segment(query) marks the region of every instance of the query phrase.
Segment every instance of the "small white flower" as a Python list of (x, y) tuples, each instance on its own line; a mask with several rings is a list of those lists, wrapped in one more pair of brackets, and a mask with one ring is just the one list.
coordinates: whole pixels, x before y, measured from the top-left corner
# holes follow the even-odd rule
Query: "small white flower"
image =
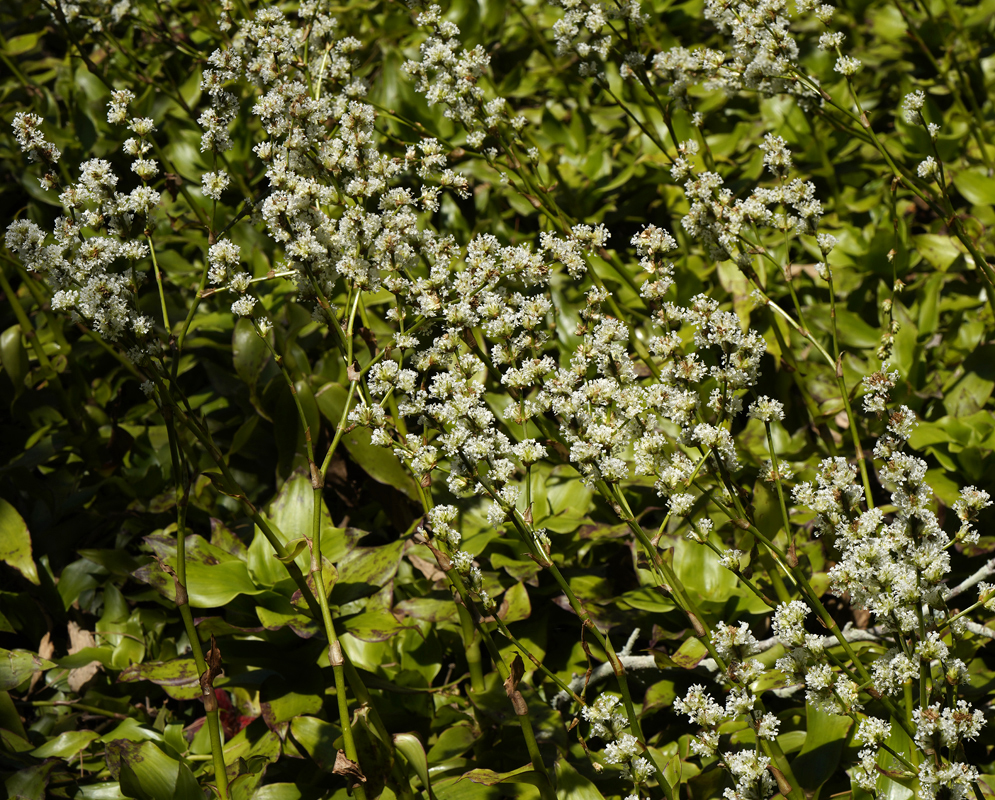
[(924, 161), (920, 162), (917, 168), (917, 172), (920, 178), (927, 180), (933, 180), (939, 170), (939, 165), (932, 156), (928, 156)]
[(861, 62), (853, 57), (847, 56), (841, 56), (837, 61), (834, 67), (835, 71), (846, 77), (854, 75), (861, 67)]
[(751, 405), (749, 413), (750, 417), (761, 421), (768, 424), (775, 420), (780, 421), (784, 419), (783, 404), (766, 396), (762, 396)]
[(216, 172), (207, 172), (202, 175), (202, 190), (204, 195), (214, 200), (220, 200), (222, 192), (229, 186), (230, 180), (228, 174), (223, 169)]

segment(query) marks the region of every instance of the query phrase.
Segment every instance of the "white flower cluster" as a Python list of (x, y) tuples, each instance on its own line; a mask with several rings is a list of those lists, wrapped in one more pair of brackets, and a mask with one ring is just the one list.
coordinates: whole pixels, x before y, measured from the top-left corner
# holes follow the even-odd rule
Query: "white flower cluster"
[[(719, 753), (719, 728), (726, 723), (747, 716), (759, 740), (771, 741), (776, 739), (780, 723), (774, 715), (758, 707), (758, 697), (750, 686), (765, 672), (764, 666), (756, 659), (749, 657), (760, 648), (746, 622), (734, 627), (721, 621), (713, 631), (712, 640), (718, 656), (728, 663), (723, 679), (733, 684), (723, 708), (699, 685), (692, 686), (685, 697), (674, 701), (675, 710), (689, 717), (700, 729), (691, 743), (691, 752), (708, 759)], [(755, 749), (720, 753), (722, 761), (736, 782), (735, 789), (726, 790), (724, 795), (728, 800), (765, 799), (774, 791), (775, 782), (768, 770), (769, 758)]]
[(604, 754), (605, 761), (609, 764), (622, 766), (622, 775), (633, 782), (638, 792), (639, 787), (655, 773), (655, 768), (649, 760), (639, 755), (641, 750), (638, 740), (630, 733), (624, 732), (630, 722), (619, 707), (620, 698), (603, 692), (592, 705), (583, 708), (582, 715), (586, 721), (591, 723), (590, 738), (603, 739), (606, 743)]
[[(726, 38), (727, 52), (702, 47), (693, 49), (677, 46), (656, 54), (651, 59), (652, 74), (658, 80), (669, 84), (669, 93), (683, 107), (690, 107), (688, 89), (697, 85), (723, 89), (728, 95), (748, 90), (766, 96), (785, 94), (795, 95), (804, 106), (817, 100), (817, 92), (812, 87), (813, 79), (801, 80), (798, 61), (799, 46), (789, 28), (791, 21), (787, 3), (783, 0), (744, 0), (732, 3), (719, 0), (707, 0), (704, 14)], [(808, 2), (796, 4), (799, 14), (805, 14), (813, 8)], [(816, 9), (816, 17), (826, 17)]]
[[(580, 58), (579, 70), (581, 75), (604, 76), (603, 62), (607, 60), (613, 45), (613, 39), (619, 31), (643, 26), (648, 18), (642, 10), (639, 0), (628, 0), (605, 5), (599, 2), (581, 2), (577, 0), (556, 0), (557, 4), (565, 10), (563, 16), (554, 23), (552, 28), (558, 55), (576, 54)], [(624, 40), (620, 40), (613, 46), (621, 48), (624, 54), (621, 66), (622, 78), (634, 77), (634, 69), (641, 69), (645, 61), (645, 56), (628, 46)]]
[(865, 393), (863, 400), (863, 407), (866, 412), (879, 414), (884, 413), (891, 389), (896, 386), (900, 374), (896, 371), (889, 372), (882, 370), (863, 378), (862, 383)]
[[(881, 628), (890, 632), (895, 643), (871, 665), (875, 692), (900, 697), (910, 682), (929, 680), (935, 685), (955, 687), (967, 678), (967, 665), (951, 655), (944, 631), (959, 635), (964, 623), (948, 618), (942, 583), (950, 569), (951, 537), (943, 531), (931, 507), (933, 492), (926, 480), (927, 463), (902, 451), (915, 424), (915, 413), (904, 407), (886, 414), (887, 429), (874, 448), (881, 481), (892, 486), (891, 501), (896, 511), (889, 520), (879, 508), (862, 510), (863, 491), (857, 484), (855, 467), (838, 458), (822, 461), (816, 486), (807, 482), (795, 488), (795, 501), (815, 511), (817, 531), (834, 534), (839, 561), (829, 572), (831, 592), (848, 596), (854, 608), (871, 610)], [(978, 772), (963, 761), (962, 742), (977, 737), (985, 717), (964, 700), (952, 699), (914, 710), (917, 747), (936, 756), (925, 759), (918, 776), (923, 797), (935, 797), (941, 785), (947, 786), (952, 797), (969, 797)], [(855, 682), (827, 662), (821, 637), (805, 633), (803, 622), (810, 609), (803, 601), (778, 606), (773, 625), (775, 634), (788, 652), (776, 664), (790, 679), (805, 681), (809, 701), (834, 714), (859, 712)], [(873, 790), (878, 780), (878, 752), (890, 734), (890, 724), (873, 718), (863, 719), (858, 736), (865, 743), (853, 772), (854, 780), (865, 790)], [(976, 541), (978, 535), (972, 524), (981, 510), (992, 503), (987, 493), (967, 486), (953, 507), (961, 523), (955, 540)], [(899, 374), (880, 372), (865, 380), (867, 409), (883, 413), (888, 392)], [(980, 601), (985, 605), (991, 599), (991, 586), (979, 585)], [(947, 762), (938, 757), (944, 747), (947, 752)]]
[(55, 165), (59, 160), (62, 154), (55, 145), (47, 140), (41, 130), (41, 126), (44, 120), (40, 116), (24, 112), (17, 112), (14, 117), (12, 125), (15, 139), (22, 152), (26, 154), (29, 161), (35, 161), (42, 162), (48, 165)]
[(430, 105), (442, 104), (446, 106), (445, 115), (459, 122), (467, 130), (467, 145), (475, 149), (481, 148), (488, 133), (496, 134), (499, 126), (509, 126), (514, 134), (520, 133), (527, 123), (525, 116), (510, 114), (506, 98), (496, 97), (489, 99), (482, 83), (490, 64), (490, 57), (480, 44), (470, 50), (464, 49), (459, 38), (460, 30), (454, 23), (442, 19), (440, 6), (432, 4), (426, 11), (419, 14), (417, 20), (419, 25), (431, 29), (432, 35), (420, 45), (420, 60), (408, 60), (403, 67), (404, 73), (416, 78), (415, 89), (424, 95)]
[[(260, 93), (252, 110), (261, 122), (267, 138), (253, 149), (265, 165), (270, 190), (256, 208), (271, 237), (284, 247), (286, 259), (281, 268), (295, 272), (300, 296), (305, 300), (331, 294), (340, 277), (359, 289), (375, 292), (382, 286), (425, 307), (439, 307), (433, 282), (411, 277), (423, 262), (447, 269), (455, 243), (419, 224), (419, 213), (439, 210), (439, 193), (447, 188), (467, 197), (467, 180), (449, 168), (441, 144), (429, 137), (408, 148), (402, 159), (379, 150), (374, 108), (362, 101), (367, 85), (354, 75), (360, 42), (352, 37), (335, 38), (338, 23), (325, 12), (325, 3), (306, 3), (296, 12), (308, 25), (295, 25), (274, 7), (261, 8), (235, 37), (231, 48), (214, 52), (201, 80), (213, 103), (200, 120), (203, 127), (202, 149), (220, 152), (231, 147), (227, 127), (238, 107), (237, 99), (226, 87), (246, 76)], [(236, 246), (224, 239), (213, 246), (209, 255), (210, 280), (239, 294), (232, 311), (251, 315), (254, 298), (244, 294), (249, 277), (237, 270), (240, 260)], [(203, 175), (204, 194), (217, 200), (231, 181), (226, 171), (220, 170)], [(302, 72), (305, 30), (310, 31), (309, 48), (326, 53), (309, 75)], [(415, 189), (395, 186), (404, 174), (414, 171), (427, 184)]]
[[(798, 234), (816, 234), (823, 212), (822, 205), (816, 196), (816, 187), (812, 182), (799, 179), (786, 180), (792, 159), (783, 139), (769, 134), (764, 141), (764, 162), (778, 178), (778, 185), (773, 188), (756, 187), (748, 199), (734, 199), (731, 191), (723, 186), (724, 178), (713, 172), (692, 173), (690, 162), (684, 159), (674, 177), (679, 180), (690, 175), (684, 183), (684, 192), (690, 204), (689, 213), (682, 218), (681, 224), (690, 235), (702, 241), (709, 257), (715, 260), (733, 259), (742, 266), (749, 266), (752, 259), (751, 251), (758, 243), (747, 240), (746, 234), (755, 230), (771, 229), (783, 233), (793, 230)], [(771, 207), (779, 207), (794, 213), (776, 212)]]
[[(75, 28), (97, 34), (102, 32), (109, 26), (117, 25), (135, 13), (132, 0), (60, 0), (59, 7), (67, 22)], [(39, 9), (40, 13), (52, 12), (52, 7), (44, 3)], [(53, 14), (54, 22), (61, 22), (57, 14)]]
[[(45, 244), (48, 234), (33, 222), (21, 219), (7, 226), (6, 243), (28, 270), (42, 273), (53, 290), (52, 307), (88, 324), (105, 339), (115, 341), (128, 334), (141, 340), (152, 330), (152, 319), (139, 313), (135, 303), (136, 278), (131, 268), (120, 270), (120, 261), (135, 262), (149, 256), (148, 245), (139, 239), (151, 226), (151, 214), (160, 201), (159, 193), (144, 183), (158, 172), (158, 163), (144, 157), (151, 147), (146, 138), (155, 130), (150, 118), (132, 118), (127, 126), (139, 136), (125, 141), (124, 152), (135, 157), (132, 168), (144, 182), (127, 194), (116, 190), (119, 178), (108, 161), (94, 158), (81, 164), (79, 181), (64, 188), (59, 198), (67, 214), (56, 219), (53, 234), (54, 244)], [(58, 150), (45, 140), (39, 129), (43, 120), (32, 115), (17, 114), (14, 123), (15, 136), (22, 149), (32, 158), (52, 164), (59, 159)], [(130, 91), (113, 92), (109, 117), (125, 122), (128, 103), (135, 97)], [(58, 181), (52, 173), (42, 180), (49, 187)]]

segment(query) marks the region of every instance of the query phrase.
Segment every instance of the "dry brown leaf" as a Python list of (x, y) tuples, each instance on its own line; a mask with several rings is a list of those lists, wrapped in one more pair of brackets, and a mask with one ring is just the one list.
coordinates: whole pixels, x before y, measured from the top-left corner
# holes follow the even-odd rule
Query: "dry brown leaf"
[[(38, 649), (38, 654), (41, 658), (49, 660), (53, 657), (55, 648), (52, 642), (50, 632), (46, 632), (39, 644)], [(28, 695), (33, 691), (35, 686), (42, 677), (42, 671), (37, 671), (32, 675), (28, 691)]]
[(439, 581), (445, 579), (445, 573), (439, 568), (437, 564), (413, 554), (408, 553), (407, 557), (411, 564), (427, 579), (433, 582)]
[(218, 704), (213, 685), (214, 680), (221, 674), (221, 654), (216, 642), (215, 636), (211, 634), (211, 647), (205, 655), (205, 661), (208, 668), (200, 677), (200, 683), (205, 709), (209, 713), (217, 710)]
[(528, 714), (528, 710), (526, 702), (517, 687), (524, 674), (524, 664), (520, 655), (517, 653), (511, 665), (509, 677), (504, 682), (504, 686), (507, 694), (514, 708), (516, 715), (520, 716), (524, 716)]
[[(80, 628), (76, 622), (70, 621), (67, 627), (70, 642), (69, 655), (73, 655), (89, 647), (96, 647), (96, 642), (94, 636), (90, 631)], [(75, 693), (79, 693), (81, 688), (90, 680), (91, 680), (102, 667), (99, 661), (94, 660), (84, 666), (70, 670), (67, 680), (70, 688)]]
[(335, 774), (345, 776), (350, 779), (350, 785), (354, 787), (360, 783), (365, 783), (367, 779), (358, 764), (347, 757), (343, 751), (338, 751), (332, 771)]

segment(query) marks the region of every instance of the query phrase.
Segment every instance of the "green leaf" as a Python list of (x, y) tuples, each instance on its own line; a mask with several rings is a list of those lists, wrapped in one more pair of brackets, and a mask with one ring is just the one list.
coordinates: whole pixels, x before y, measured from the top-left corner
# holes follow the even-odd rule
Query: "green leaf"
[(426, 790), (431, 791), (431, 783), (427, 757), (421, 741), (414, 733), (403, 733), (393, 735), (393, 740), (396, 750), (401, 753), (414, 770), (421, 780), (423, 786)]
[(560, 758), (555, 761), (556, 785), (556, 795), (559, 800), (604, 800), (603, 796), (594, 784), (572, 767), (566, 759)]
[[(315, 494), (309, 478), (298, 472), (288, 479), (266, 509), (265, 514), (275, 528), (275, 532), (286, 547), (294, 547), (301, 538), (311, 533), (313, 521), (312, 512)], [(248, 550), (247, 562), (250, 572), (257, 583), (264, 586), (272, 586), (281, 581), (289, 578), (286, 568), (278, 561), (275, 552), (258, 527)], [(326, 504), (322, 498), (320, 511), (322, 530), (322, 551), (325, 556), (335, 544), (337, 530), (333, 525)], [(298, 551), (295, 561), (306, 575), (310, 567), (310, 554), (304, 547)]]
[(73, 758), (80, 752), (88, 747), (90, 743), (99, 738), (100, 734), (91, 730), (83, 730), (79, 731), (66, 731), (32, 751), (32, 755), (39, 758), (55, 757), (65, 759)]
[(933, 234), (920, 234), (912, 237), (916, 251), (930, 264), (945, 272), (961, 256), (961, 252), (950, 237)]
[(847, 735), (853, 723), (851, 718), (829, 714), (808, 703), (806, 707), (807, 715), (806, 738), (802, 749), (792, 762), (791, 767), (802, 788), (808, 793), (814, 792), (818, 788), (834, 774), (838, 767)]
[(201, 692), (196, 664), (192, 658), (180, 658), (165, 662), (158, 661), (132, 665), (121, 671), (117, 678), (118, 682), (125, 683), (147, 680), (162, 687), (171, 698), (178, 700), (190, 700), (200, 697)]
[(672, 661), (680, 667), (686, 669), (694, 669), (704, 659), (707, 654), (707, 649), (703, 643), (697, 638), (688, 638), (682, 644), (676, 653), (671, 657)]
[(524, 584), (520, 582), (512, 586), (505, 594), (498, 611), (498, 616), (507, 624), (526, 619), (531, 615), (531, 606), (527, 589)]
[(279, 723), (290, 721), (299, 716), (316, 714), (322, 709), (323, 701), (324, 685), (319, 671), (315, 666), (295, 675), (292, 682), (279, 676), (270, 677), (263, 685), (260, 696), (262, 716), (271, 727)]
[(532, 768), (531, 764), (514, 770), (500, 773), (490, 769), (480, 768), (465, 772), (458, 780), (466, 780), (486, 786), (493, 786), (503, 782), (518, 783), (527, 783), (537, 786), (546, 779)]
[(298, 744), (310, 755), (321, 770), (325, 772), (330, 772), (334, 766), (338, 750), (333, 743), (342, 735), (339, 727), (312, 716), (297, 716), (292, 721), (290, 727), (290, 733)]
[(362, 613), (342, 621), (345, 632), (358, 639), (368, 642), (379, 642), (388, 640), (399, 633), (405, 626), (389, 613), (378, 611), (371, 611)]
[(32, 548), (30, 536), (27, 526), (24, 520), (14, 507), (4, 499), (0, 498), (0, 559), (21, 573), (27, 580), (36, 585), (40, 585), (37, 568), (32, 557)]
[(995, 179), (981, 173), (973, 171), (964, 171), (956, 175), (953, 179), (954, 185), (964, 198), (974, 205), (995, 205)]
[(399, 539), (395, 542), (378, 547), (357, 547), (347, 554), (338, 564), (338, 581), (332, 593), (334, 604), (340, 604), (372, 594), (389, 585), (396, 573), (404, 548), (404, 541)]
[(204, 795), (192, 773), (186, 765), (169, 757), (152, 742), (145, 742), (134, 751), (126, 752), (122, 759), (120, 780), (122, 792), (127, 796), (141, 800), (203, 800)]
[(151, 740), (158, 741), (163, 741), (163, 735), (157, 731), (142, 725), (138, 720), (129, 717), (111, 731), (101, 737), (100, 742), (105, 744), (120, 740), (135, 742), (142, 742)]
[(437, 623), (442, 622), (452, 622), (456, 620), (458, 612), (455, 602), (451, 600), (440, 600), (417, 597), (398, 602), (393, 609), (394, 613), (410, 617), (414, 619)]
[(428, 764), (437, 764), (461, 755), (472, 747), (479, 737), (479, 732), (475, 733), (471, 725), (455, 725), (443, 731), (440, 735), (436, 743), (432, 746), (427, 755)]
[(254, 387), (263, 369), (272, 356), (268, 345), (257, 333), (250, 319), (242, 317), (236, 322), (232, 336), (232, 359), (236, 372), (243, 381), (251, 387)]
[(643, 715), (652, 710), (668, 708), (672, 705), (677, 696), (677, 692), (674, 682), (670, 680), (664, 680), (656, 683), (649, 687), (646, 692), (643, 705)]
[(257, 595), (266, 591), (255, 585), (249, 576), (248, 566), (240, 561), (232, 561), (219, 564), (211, 565), (192, 563), (187, 565), (187, 589), (190, 606), (197, 608), (212, 608), (226, 605), (240, 594)]
[(43, 658), (35, 653), (21, 649), (11, 651), (0, 648), (0, 691), (13, 689), (28, 679), (37, 671), (51, 669), (57, 665), (53, 662)]
[(29, 371), (29, 363), (27, 354), (22, 342), (20, 325), (14, 325), (4, 331), (0, 336), (0, 363), (13, 385), (16, 398), (25, 390), (25, 379)]
[(4, 783), (8, 797), (17, 800), (46, 800), (46, 792), (51, 772), (59, 765), (55, 760), (23, 769), (14, 773), (8, 777)]
[(291, 783), (272, 783), (258, 788), (253, 795), (253, 800), (301, 800), (304, 796), (301, 789), (295, 784)]
[(923, 287), (920, 294), (922, 298), (919, 309), (918, 323), (919, 335), (928, 338), (934, 333), (939, 322), (939, 304), (944, 278), (943, 273), (937, 273), (928, 280)]
[(41, 32), (36, 32), (13, 37), (7, 40), (3, 49), (6, 55), (13, 56), (19, 56), (30, 51), (35, 48), (41, 36)]
[(2, 744), (3, 748), (13, 753), (18, 753), (31, 751), (35, 746), (25, 738), (27, 734), (22, 736), (5, 728), (0, 728), (0, 744)]

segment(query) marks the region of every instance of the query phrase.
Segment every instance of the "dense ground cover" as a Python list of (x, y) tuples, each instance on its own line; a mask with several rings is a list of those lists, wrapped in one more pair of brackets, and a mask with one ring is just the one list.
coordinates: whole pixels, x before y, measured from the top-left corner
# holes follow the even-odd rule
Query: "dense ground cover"
[(837, 8), (805, 1), (451, 2), (441, 8), (354, 0), (263, 5), (243, 0), (31, 0), (0, 6), (0, 197), (7, 246), (0, 255), (0, 775), (8, 797), (139, 798), (498, 797), (589, 798), (957, 798), (991, 795), (995, 538), (988, 533), (994, 468), (995, 188), (995, 2), (848, 0)]

